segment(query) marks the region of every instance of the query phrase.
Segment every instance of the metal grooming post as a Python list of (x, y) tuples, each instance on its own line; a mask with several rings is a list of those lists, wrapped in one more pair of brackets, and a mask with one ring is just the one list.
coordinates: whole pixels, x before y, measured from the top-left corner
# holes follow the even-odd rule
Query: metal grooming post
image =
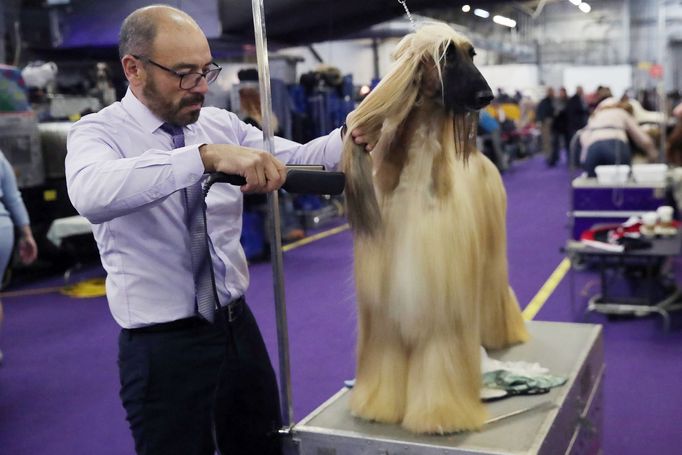
[[(278, 196), (276, 191), (268, 194), (268, 206), (271, 219), (270, 230), (271, 255), (276, 313), (279, 361), (280, 397), (283, 429), (279, 433), (289, 434), (293, 421), (293, 416), (288, 331), (284, 288)], [(270, 78), (263, 0), (252, 0), (252, 7), (258, 66), (262, 124), (265, 152), (274, 153), (274, 134), (271, 120), (272, 114)]]
[(404, 9), (412, 27), (412, 29), (416, 31), (416, 25), (412, 15), (411, 14), (406, 3), (407, 0), (398, 0), (398, 3), (400, 3)]

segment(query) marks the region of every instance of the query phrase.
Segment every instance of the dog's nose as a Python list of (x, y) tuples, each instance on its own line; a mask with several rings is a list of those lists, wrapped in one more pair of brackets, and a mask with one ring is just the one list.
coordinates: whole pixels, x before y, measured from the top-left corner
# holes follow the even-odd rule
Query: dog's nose
[(475, 94), (476, 100), (477, 105), (481, 108), (486, 106), (492, 101), (494, 97), (492, 91), (490, 90), (483, 90), (481, 91), (480, 91)]

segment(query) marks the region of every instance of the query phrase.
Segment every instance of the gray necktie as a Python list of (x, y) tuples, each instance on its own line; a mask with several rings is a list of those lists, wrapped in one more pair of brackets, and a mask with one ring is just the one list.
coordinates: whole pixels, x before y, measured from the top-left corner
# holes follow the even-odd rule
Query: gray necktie
[[(217, 300), (212, 266), (208, 243), (208, 236), (206, 226), (205, 203), (202, 190), (201, 183), (197, 182), (183, 190), (187, 215), (187, 225), (189, 230), (192, 268), (195, 288), (196, 310), (200, 316), (210, 322), (214, 321), (215, 312)], [(182, 128), (165, 122), (160, 128), (171, 136), (175, 148), (185, 147), (184, 134)]]

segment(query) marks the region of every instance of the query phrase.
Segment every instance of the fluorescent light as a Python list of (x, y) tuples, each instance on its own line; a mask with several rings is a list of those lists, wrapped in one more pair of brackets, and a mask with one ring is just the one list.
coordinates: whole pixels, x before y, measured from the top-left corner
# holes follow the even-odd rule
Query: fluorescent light
[(470, 5), (467, 4), (462, 6), (462, 11), (465, 12), (469, 12), (471, 9)]
[(577, 6), (581, 4), (582, 0), (569, 0), (573, 5)]
[(493, 22), (497, 23), (498, 24), (512, 28), (516, 27), (516, 21), (512, 19), (503, 16), (497, 15), (493, 17)]
[(474, 10), (474, 14), (482, 18), (488, 18), (490, 14), (489, 12), (483, 9), (478, 9), (478, 8)]
[(585, 13), (589, 13), (591, 10), (591, 6), (587, 3), (583, 2), (579, 4), (578, 7), (581, 11)]

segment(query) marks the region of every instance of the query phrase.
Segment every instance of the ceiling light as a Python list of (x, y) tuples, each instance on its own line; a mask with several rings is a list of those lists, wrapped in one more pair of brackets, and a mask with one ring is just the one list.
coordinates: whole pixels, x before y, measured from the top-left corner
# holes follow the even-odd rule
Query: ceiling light
[(512, 19), (503, 16), (497, 15), (493, 17), (493, 22), (497, 23), (498, 24), (512, 28), (516, 27), (516, 21)]
[(581, 4), (582, 0), (569, 0), (573, 5), (577, 6)]
[(475, 15), (480, 17), (483, 18), (488, 18), (490, 14), (489, 12), (483, 9), (475, 9), (474, 12)]
[(579, 4), (578, 7), (581, 11), (585, 13), (589, 13), (591, 10), (591, 6), (587, 3), (583, 2)]
[(471, 9), (470, 5), (467, 4), (462, 6), (462, 11), (465, 12), (465, 13), (470, 11)]

